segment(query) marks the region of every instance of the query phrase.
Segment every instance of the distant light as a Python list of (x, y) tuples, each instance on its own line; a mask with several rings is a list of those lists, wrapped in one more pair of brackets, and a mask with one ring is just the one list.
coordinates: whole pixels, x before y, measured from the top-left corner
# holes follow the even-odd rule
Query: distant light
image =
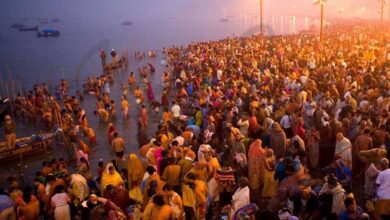
[(296, 5), (292, 5), (292, 7), (294, 10), (297, 6)]
[(367, 10), (365, 9), (367, 8), (363, 6), (361, 9), (363, 11)]

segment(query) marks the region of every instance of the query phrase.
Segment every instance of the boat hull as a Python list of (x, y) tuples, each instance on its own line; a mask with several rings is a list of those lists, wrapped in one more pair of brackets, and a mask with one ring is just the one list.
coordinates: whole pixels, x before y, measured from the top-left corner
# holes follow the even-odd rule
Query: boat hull
[(40, 141), (36, 141), (26, 142), (28, 138), (23, 138), (17, 139), (17, 146), (13, 149), (9, 150), (5, 149), (7, 147), (6, 146), (5, 142), (0, 142), (0, 160), (1, 162), (18, 158), (21, 156), (26, 157), (41, 152), (46, 151), (47, 148), (51, 147), (51, 146), (54, 142), (55, 138), (54, 134), (50, 133), (46, 134), (42, 134), (42, 140)]
[(38, 27), (33, 27), (31, 28), (21, 28), (18, 30), (22, 32), (33, 31), (38, 31)]

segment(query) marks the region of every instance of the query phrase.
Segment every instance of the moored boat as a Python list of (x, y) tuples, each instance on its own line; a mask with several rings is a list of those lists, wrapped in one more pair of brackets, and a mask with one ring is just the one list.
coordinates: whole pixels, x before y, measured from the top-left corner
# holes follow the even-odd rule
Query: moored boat
[(19, 28), (19, 31), (23, 32), (26, 31), (38, 31), (38, 26), (34, 26), (36, 27), (31, 27)]
[(50, 29), (45, 29), (37, 33), (37, 36), (40, 37), (58, 37), (60, 36), (60, 32), (58, 30)]
[(0, 143), (0, 161), (8, 160), (17, 158), (21, 156), (27, 156), (36, 153), (45, 151), (48, 148), (54, 143), (55, 137), (53, 133), (45, 133), (41, 135), (34, 135), (27, 137), (20, 138), (16, 139), (16, 147), (13, 149), (7, 149), (7, 147), (5, 141), (1, 142)]
[(60, 21), (60, 19), (59, 18), (55, 18), (50, 21), (54, 23), (59, 23)]
[(128, 26), (134, 24), (130, 21), (126, 21), (122, 22), (122, 25)]
[(110, 63), (112, 64), (107, 64), (103, 66), (103, 71), (104, 73), (108, 72), (122, 68), (126, 68), (128, 64), (128, 60), (124, 57), (121, 57), (116, 64)]

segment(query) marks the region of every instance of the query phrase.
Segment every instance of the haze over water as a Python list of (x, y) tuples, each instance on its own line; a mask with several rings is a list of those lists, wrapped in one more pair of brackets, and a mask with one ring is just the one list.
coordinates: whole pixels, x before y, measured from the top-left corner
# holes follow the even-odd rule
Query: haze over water
[[(138, 50), (145, 51), (149, 49), (160, 50), (165, 46), (178, 45), (183, 45), (196, 41), (219, 40), (233, 35), (238, 36), (252, 34), (258, 31), (259, 20), (258, 13), (258, 2), (253, 0), (208, 0), (169, 0), (99, 1), (51, 1), (43, 0), (19, 2), (5, 1), (1, 2), (0, 37), (0, 71), (2, 79), (6, 82), (10, 77), (5, 65), (9, 65), (11, 80), (18, 81), (16, 77), (20, 76), (20, 83), (25, 89), (29, 89), (36, 83), (48, 82), (52, 89), (58, 85), (59, 79), (63, 77), (71, 81), (80, 80), (77, 90), (81, 89), (82, 81), (90, 75), (96, 75), (100, 73), (100, 61), (98, 55), (99, 48), (110, 50), (114, 48), (120, 52), (127, 48), (131, 54)], [(295, 11), (287, 11), (281, 16), (266, 10), (275, 6), (265, 6), (265, 26), (268, 34), (279, 34), (296, 33), (316, 23), (313, 17), (296, 17)], [(28, 27), (38, 25), (40, 29), (45, 28), (57, 28), (61, 33), (60, 38), (37, 38), (34, 32), (20, 32), (15, 29), (11, 29), (10, 25), (17, 22), (25, 23)], [(40, 24), (38, 18), (49, 20), (49, 24)], [(134, 24), (130, 26), (120, 25), (124, 21), (130, 21)], [(60, 23), (51, 23), (52, 18), (60, 18)], [(229, 22), (220, 22), (221, 18), (228, 18)]]

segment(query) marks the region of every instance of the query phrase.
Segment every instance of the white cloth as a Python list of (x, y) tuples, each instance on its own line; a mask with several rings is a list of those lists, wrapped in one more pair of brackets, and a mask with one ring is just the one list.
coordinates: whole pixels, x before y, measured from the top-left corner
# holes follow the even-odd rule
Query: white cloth
[(335, 155), (339, 154), (340, 155), (342, 160), (347, 161), (349, 162), (349, 166), (348, 168), (352, 170), (352, 145), (350, 141), (346, 138), (344, 137), (342, 140), (337, 142), (336, 144), (335, 151)]
[(209, 194), (212, 200), (212, 201), (216, 202), (219, 201), (219, 186), (216, 180), (214, 179), (216, 178), (213, 178), (209, 180), (208, 185)]
[(72, 190), (76, 189), (78, 190), (76, 190), (78, 194), (77, 195), (75, 194), (76, 192), (71, 191), (74, 196), (80, 199), (80, 201), (82, 201), (88, 197), (89, 193), (89, 189), (87, 183), (87, 181), (82, 175), (78, 174), (72, 174), (71, 177), (70, 185), (72, 186)]
[(238, 120), (237, 125), (240, 127), (240, 131), (242, 135), (247, 136), (248, 136), (249, 120), (245, 120), (239, 119), (239, 122)]
[(338, 217), (345, 209), (344, 201), (346, 197), (345, 192), (345, 190), (339, 184), (335, 187), (333, 189), (329, 189), (328, 184), (329, 183), (325, 183), (322, 188), (319, 194), (320, 195), (329, 192), (333, 195), (332, 206), (332, 213), (335, 213)]
[(238, 188), (232, 197), (232, 202), (233, 206), (232, 209), (232, 213), (231, 217), (235, 216), (234, 215), (234, 212), (243, 207), (250, 204), (250, 191), (248, 186), (247, 186), (243, 188)]
[(376, 180), (376, 184), (378, 185), (377, 194), (378, 199), (383, 200), (390, 199), (390, 169), (387, 169), (380, 172), (379, 172), (378, 176)]
[(221, 69), (218, 69), (217, 72), (217, 77), (218, 81), (221, 81), (222, 80), (223, 72)]
[(71, 220), (70, 213), (70, 209), (68, 204), (61, 206), (55, 208), (54, 212), (55, 220)]
[(180, 116), (180, 111), (181, 109), (179, 105), (175, 104), (176, 105), (172, 106), (171, 110), (174, 118), (179, 118)]
[(178, 136), (173, 140), (176, 140), (178, 142), (179, 146), (183, 146), (185, 140), (182, 136)]
[(200, 146), (197, 153), (198, 159), (198, 161), (200, 161), (204, 159), (204, 153), (211, 152), (212, 150), (211, 146), (207, 144), (204, 144), (200, 145)]
[(54, 207), (58, 207), (66, 205), (68, 201), (68, 197), (66, 193), (58, 193), (54, 195), (51, 199), (52, 203), (56, 206)]
[(380, 171), (377, 169), (373, 163), (371, 163), (369, 167), (367, 169), (365, 173), (365, 177), (364, 190), (365, 194), (369, 196), (370, 198), (375, 195), (376, 189), (377, 188), (376, 185), (375, 181)]
[(288, 115), (284, 115), (280, 121), (280, 124), (284, 129), (291, 128), (291, 116)]

